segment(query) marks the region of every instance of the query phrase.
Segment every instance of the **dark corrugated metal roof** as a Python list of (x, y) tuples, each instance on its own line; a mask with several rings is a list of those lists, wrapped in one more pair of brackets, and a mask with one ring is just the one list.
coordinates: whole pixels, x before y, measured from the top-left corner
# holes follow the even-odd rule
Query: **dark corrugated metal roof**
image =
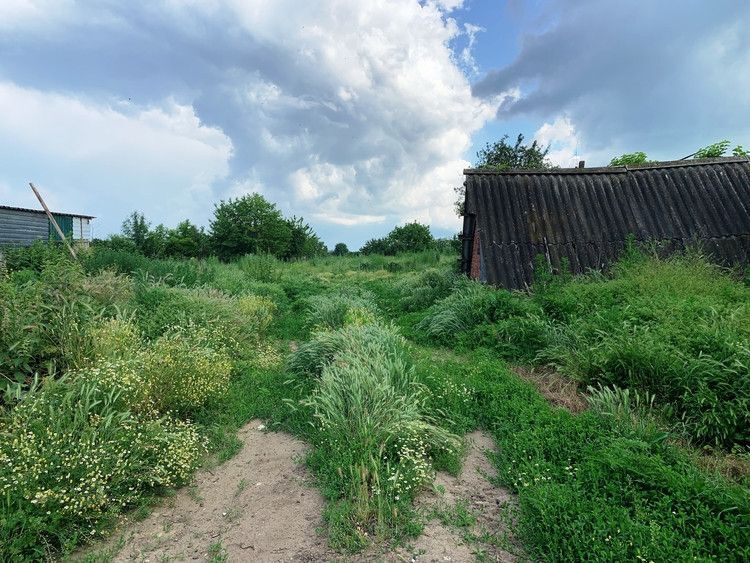
[[(0, 205), (0, 209), (36, 213), (45, 214), (44, 210), (31, 209), (11, 206)], [(52, 211), (53, 215), (76, 217), (91, 219), (95, 218), (95, 216), (85, 215), (86, 214), (70, 213)]]
[[(750, 158), (724, 158), (665, 162), (622, 167), (495, 171), (466, 170), (466, 214), (463, 237), (471, 238), (475, 232), (467, 218), (474, 214), (482, 251), (483, 273), (488, 282), (510, 288), (522, 288), (532, 284), (534, 256), (541, 254), (556, 268), (564, 257), (569, 261), (571, 270), (576, 273), (604, 267), (619, 256), (630, 233), (639, 241), (661, 240), (667, 250), (676, 250), (699, 241), (718, 261), (747, 263), (750, 255)], [(462, 260), (465, 272), (469, 270), (471, 258), (464, 249)]]

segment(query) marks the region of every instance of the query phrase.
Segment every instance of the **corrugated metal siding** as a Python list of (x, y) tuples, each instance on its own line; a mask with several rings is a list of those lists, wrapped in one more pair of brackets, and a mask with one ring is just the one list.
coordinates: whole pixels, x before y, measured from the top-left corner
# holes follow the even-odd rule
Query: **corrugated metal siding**
[(91, 241), (92, 237), (91, 222), (89, 218), (81, 218), (82, 224), (81, 239), (85, 241)]
[[(527, 287), (533, 281), (533, 266), (536, 254), (545, 255), (553, 267), (559, 267), (563, 258), (567, 259), (574, 274), (601, 268), (616, 259), (623, 250), (627, 236), (631, 234), (639, 241), (659, 240), (667, 253), (697, 242), (716, 259), (724, 263), (748, 263), (750, 256), (750, 167), (748, 159), (729, 158), (706, 161), (683, 161), (631, 167), (500, 172), (466, 171), (466, 214), (464, 222), (464, 249), (471, 249), (472, 224), (475, 220), (480, 238), (484, 270), (488, 282), (514, 289)], [(464, 254), (461, 264), (467, 274), (471, 269), (471, 257)]]
[(49, 224), (47, 216), (23, 211), (4, 209), (0, 208), (0, 245), (29, 245), (38, 240), (47, 240), (49, 235)]

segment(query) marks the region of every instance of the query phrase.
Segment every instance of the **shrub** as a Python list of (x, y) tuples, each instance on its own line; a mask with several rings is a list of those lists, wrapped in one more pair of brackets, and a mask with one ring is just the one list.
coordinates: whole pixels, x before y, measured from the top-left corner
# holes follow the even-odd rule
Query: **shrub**
[(84, 365), (90, 354), (90, 343), (88, 333), (88, 325), (99, 317), (100, 313), (83, 290), (84, 276), (79, 266), (67, 260), (62, 260), (55, 262), (48, 262), (37, 275), (17, 286), (8, 277), (0, 278), (0, 374), (10, 381), (23, 382), (36, 373), (53, 374)]
[(159, 412), (174, 412), (185, 417), (191, 415), (210, 400), (223, 396), (227, 391), (232, 370), (232, 362), (224, 349), (215, 348), (215, 340), (208, 328), (190, 325), (183, 327), (176, 327), (152, 343), (141, 355), (146, 384), (150, 389), (151, 400)]
[(503, 290), (498, 290), (476, 283), (471, 283), (436, 303), (417, 327), (435, 342), (445, 344), (453, 343), (459, 334), (469, 331), (477, 325), (489, 323), (512, 317), (524, 316), (539, 311), (532, 302), (517, 295)]
[(13, 559), (43, 559), (49, 556), (48, 549), (58, 550), (99, 534), (102, 525), (118, 512), (135, 504), (141, 496), (157, 489), (179, 485), (189, 479), (205, 449), (195, 428), (186, 423), (167, 419), (145, 419), (134, 416), (124, 405), (120, 390), (81, 377), (56, 381), (48, 380), (43, 386), (28, 393), (19, 404), (8, 412), (0, 412), (3, 431), (0, 435), (0, 504), (0, 540), (4, 556)]
[(412, 280), (406, 279), (397, 286), (401, 296), (399, 300), (401, 308), (405, 311), (416, 311), (425, 309), (433, 305), (437, 300), (445, 298), (456, 288), (464, 284), (466, 279), (448, 270), (428, 269)]
[(214, 289), (208, 288), (187, 289), (183, 288), (171, 288), (160, 285), (152, 285), (140, 284), (136, 291), (137, 317), (138, 324), (146, 338), (152, 340), (157, 338), (172, 327), (185, 325), (190, 323), (211, 329), (212, 337), (216, 344), (227, 348), (232, 354), (241, 354), (244, 349), (252, 348), (268, 327), (276, 308), (272, 301), (267, 298), (249, 295), (244, 295), (234, 298)]
[(91, 357), (95, 362), (101, 360), (116, 360), (132, 358), (141, 348), (141, 336), (135, 324), (127, 318), (112, 318), (101, 320), (90, 327), (91, 349)]
[(118, 273), (127, 275), (136, 274), (144, 275), (151, 279), (161, 281), (164, 285), (195, 287), (209, 283), (213, 280), (216, 262), (192, 259), (188, 260), (164, 259), (149, 258), (136, 252), (121, 250), (113, 250), (103, 247), (95, 247), (82, 259), (86, 272), (97, 273), (103, 270), (112, 270)]
[(100, 270), (97, 274), (85, 277), (82, 281), (82, 291), (91, 298), (94, 306), (104, 310), (105, 314), (112, 315), (125, 311), (132, 303), (134, 296), (134, 284), (132, 278), (118, 273), (110, 269)]

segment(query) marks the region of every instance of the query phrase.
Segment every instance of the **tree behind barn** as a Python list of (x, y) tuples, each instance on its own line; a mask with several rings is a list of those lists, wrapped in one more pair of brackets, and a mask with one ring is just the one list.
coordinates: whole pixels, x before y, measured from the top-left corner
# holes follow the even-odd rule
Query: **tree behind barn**
[[(508, 142), (509, 135), (505, 134), (500, 140), (493, 143), (487, 143), (484, 148), (478, 151), (474, 168), (492, 171), (499, 171), (515, 169), (550, 169), (552, 165), (547, 158), (549, 151), (549, 146), (543, 148), (535, 139), (530, 145), (524, 144), (524, 134), (518, 135), (514, 144)], [(458, 215), (463, 217), (465, 194), (465, 187), (462, 185), (454, 188), (457, 198), (455, 202), (455, 208)]]

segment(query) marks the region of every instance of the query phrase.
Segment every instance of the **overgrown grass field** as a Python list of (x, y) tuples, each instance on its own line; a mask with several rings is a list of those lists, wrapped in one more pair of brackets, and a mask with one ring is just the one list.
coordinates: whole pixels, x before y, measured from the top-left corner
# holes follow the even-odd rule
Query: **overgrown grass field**
[[(496, 439), (497, 483), (517, 495), (512, 531), (529, 558), (541, 560), (741, 561), (750, 559), (750, 337), (750, 287), (738, 274), (720, 269), (694, 253), (663, 260), (631, 249), (609, 273), (575, 277), (542, 274), (530, 293), (510, 292), (485, 287), (455, 274), (456, 256), (433, 250), (417, 254), (324, 257), (286, 263), (267, 256), (247, 256), (229, 264), (211, 260), (157, 260), (121, 250), (94, 249), (74, 264), (53, 246), (8, 251), (0, 280), (0, 373), (4, 387), (0, 407), (0, 544), (5, 560), (54, 559), (107, 534), (120, 515), (143, 507), (170, 489), (188, 483), (197, 467), (229, 459), (241, 446), (235, 431), (250, 418), (264, 418), (272, 428), (294, 433), (311, 445), (306, 462), (327, 502), (325, 516), (327, 540), (344, 554), (358, 552), (373, 544), (396, 544), (418, 535), (424, 522), (413, 502), (431, 484), (436, 471), (460, 472), (466, 432), (482, 428)], [(515, 365), (551, 368), (575, 383), (590, 407), (578, 415), (550, 404), (534, 384), (514, 373)]]

